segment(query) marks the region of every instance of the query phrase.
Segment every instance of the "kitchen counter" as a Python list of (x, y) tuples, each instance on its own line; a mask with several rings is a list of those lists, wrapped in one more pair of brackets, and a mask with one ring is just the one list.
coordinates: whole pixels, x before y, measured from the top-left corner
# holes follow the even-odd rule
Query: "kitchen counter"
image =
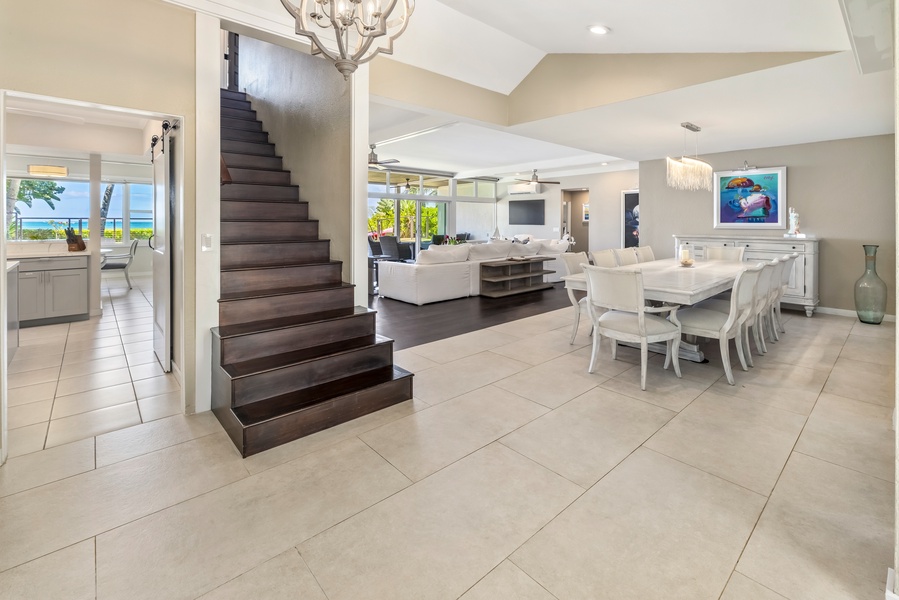
[(7, 262), (7, 272), (11, 271), (19, 265), (19, 262), (16, 260), (12, 260), (8, 259)]
[(21, 258), (41, 258), (71, 256), (90, 256), (91, 252), (89, 250), (69, 252), (66, 242), (9, 242), (7, 245), (7, 256), (8, 260), (13, 260)]

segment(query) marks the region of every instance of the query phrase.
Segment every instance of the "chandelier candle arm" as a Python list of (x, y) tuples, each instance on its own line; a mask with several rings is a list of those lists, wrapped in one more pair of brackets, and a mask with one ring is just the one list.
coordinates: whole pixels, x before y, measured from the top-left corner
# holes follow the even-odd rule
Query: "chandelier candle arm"
[[(409, 17), (414, 10), (414, 0), (387, 0), (386, 7), (382, 7), (383, 0), (313, 0), (301, 0), (297, 7), (288, 0), (281, 0), (282, 5), (294, 17), (296, 24), (295, 32), (310, 39), (313, 55), (322, 54), (334, 63), (345, 79), (362, 64), (371, 60), (380, 53), (393, 54), (393, 41), (405, 31)], [(312, 28), (313, 24), (320, 28), (333, 30), (336, 48), (329, 48)], [(390, 16), (401, 2), (401, 15), (391, 21)], [(381, 44), (373, 47), (375, 40)]]

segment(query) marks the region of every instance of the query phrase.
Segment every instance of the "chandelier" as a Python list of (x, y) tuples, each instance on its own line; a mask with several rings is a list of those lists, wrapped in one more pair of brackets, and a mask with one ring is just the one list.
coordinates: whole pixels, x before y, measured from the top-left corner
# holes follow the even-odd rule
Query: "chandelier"
[[(312, 55), (322, 54), (333, 62), (345, 80), (357, 69), (358, 65), (369, 61), (380, 53), (393, 54), (393, 41), (404, 32), (414, 8), (414, 0), (300, 0), (298, 8), (288, 0), (280, 0), (283, 5), (296, 21), (296, 33), (309, 38), (312, 44)], [(324, 29), (333, 30), (335, 37), (329, 49), (311, 25)], [(398, 4), (402, 4), (396, 18), (390, 19)]]
[[(667, 168), (667, 185), (672, 188), (680, 190), (697, 191), (701, 190), (712, 191), (712, 180), (713, 170), (710, 164), (698, 158), (698, 134), (702, 129), (698, 126), (689, 122), (684, 122), (680, 125), (685, 129), (684, 138), (684, 154), (680, 159), (666, 158)], [(693, 158), (686, 156), (686, 131), (690, 131), (696, 134), (696, 153)]]

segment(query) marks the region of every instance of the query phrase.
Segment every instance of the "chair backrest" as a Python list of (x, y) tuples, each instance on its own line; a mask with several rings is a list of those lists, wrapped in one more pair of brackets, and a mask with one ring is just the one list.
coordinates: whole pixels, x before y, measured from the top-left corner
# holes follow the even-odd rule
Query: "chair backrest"
[(400, 259), (399, 247), (395, 236), (386, 236), (382, 235), (380, 238), (380, 244), (382, 255), (388, 256), (389, 258), (396, 259)]
[(642, 314), (644, 307), (644, 295), (642, 274), (638, 271), (612, 269), (587, 265), (584, 269), (587, 284), (588, 304), (614, 310), (633, 312)]
[(369, 251), (371, 256), (377, 256), (382, 254), (380, 242), (369, 237), (368, 241), (369, 245)]
[(616, 259), (618, 266), (632, 265), (638, 263), (637, 255), (633, 248), (624, 248), (622, 249), (613, 249), (612, 251)]
[(640, 246), (635, 248), (635, 252), (637, 256), (637, 261), (640, 263), (647, 262), (655, 260), (654, 254), (650, 246)]
[(619, 265), (612, 249), (603, 250), (595, 252), (591, 252), (592, 262), (594, 266), (609, 268), (613, 268)]
[(570, 253), (567, 252), (560, 255), (567, 269), (568, 274), (571, 275), (583, 272), (583, 269), (581, 265), (589, 263), (589, 259), (586, 252)]
[(704, 250), (704, 255), (706, 260), (722, 260), (738, 262), (742, 261), (744, 256), (745, 247), (741, 246), (706, 246)]
[(772, 301), (779, 295), (782, 285), (783, 274), (786, 264), (783, 258), (777, 260), (777, 262), (774, 266), (769, 284), (769, 296)]
[(756, 314), (760, 313), (764, 308), (768, 301), (768, 293), (770, 289), (771, 278), (774, 274), (776, 264), (779, 262), (779, 259), (773, 259), (772, 261), (763, 263), (763, 268), (759, 276), (758, 283), (756, 289), (756, 300), (754, 310)]
[(733, 287), (731, 295), (731, 302), (730, 315), (728, 320), (730, 325), (737, 323), (741, 323), (749, 317), (754, 309), (756, 293), (759, 278), (765, 266), (761, 263), (754, 266), (748, 267), (738, 274)]
[(789, 285), (792, 277), (794, 264), (799, 255), (797, 252), (789, 255), (785, 255), (782, 259), (785, 263), (782, 273), (781, 284), (784, 292)]
[(445, 235), (432, 235), (431, 242), (434, 245), (440, 245), (444, 244), (446, 237)]

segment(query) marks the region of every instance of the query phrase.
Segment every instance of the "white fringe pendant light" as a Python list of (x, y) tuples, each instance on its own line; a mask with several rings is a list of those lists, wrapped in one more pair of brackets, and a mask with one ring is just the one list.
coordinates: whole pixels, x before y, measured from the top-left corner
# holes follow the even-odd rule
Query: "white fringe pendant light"
[[(674, 189), (690, 191), (712, 191), (713, 170), (710, 164), (698, 158), (698, 134), (701, 128), (689, 122), (684, 122), (680, 125), (685, 129), (684, 138), (684, 155), (679, 159), (666, 157), (667, 169), (667, 185)], [(690, 131), (697, 135), (696, 148), (696, 153), (693, 158), (686, 156), (686, 131)]]

